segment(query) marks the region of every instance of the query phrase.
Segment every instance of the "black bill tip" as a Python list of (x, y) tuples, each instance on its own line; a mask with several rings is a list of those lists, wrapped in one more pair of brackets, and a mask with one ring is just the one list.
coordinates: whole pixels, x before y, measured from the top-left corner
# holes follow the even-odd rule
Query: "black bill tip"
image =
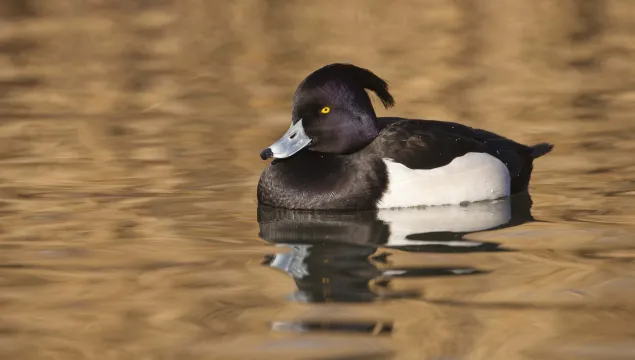
[(273, 151), (269, 148), (268, 148), (264, 150), (260, 153), (260, 156), (262, 160), (266, 160), (272, 157), (273, 157)]

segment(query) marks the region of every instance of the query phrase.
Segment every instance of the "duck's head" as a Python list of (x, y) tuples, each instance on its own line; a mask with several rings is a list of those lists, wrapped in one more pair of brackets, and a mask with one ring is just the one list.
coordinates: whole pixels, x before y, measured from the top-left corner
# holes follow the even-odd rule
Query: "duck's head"
[(289, 157), (306, 148), (312, 151), (336, 154), (345, 154), (357, 151), (370, 143), (378, 134), (375, 112), (366, 89), (373, 92), (380, 98), (385, 107), (394, 106), (394, 100), (389, 92), (387, 83), (370, 71), (350, 64), (331, 64), (317, 70), (302, 81), (296, 90), (293, 101), (291, 126), (282, 138), (261, 153), (261, 159)]

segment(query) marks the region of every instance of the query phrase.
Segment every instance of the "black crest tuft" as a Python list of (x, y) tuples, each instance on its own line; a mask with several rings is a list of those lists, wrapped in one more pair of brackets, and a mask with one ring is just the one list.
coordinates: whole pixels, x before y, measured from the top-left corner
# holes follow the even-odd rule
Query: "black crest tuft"
[(317, 70), (306, 78), (303, 85), (314, 86), (332, 80), (345, 81), (351, 84), (362, 87), (367, 90), (374, 92), (378, 96), (385, 108), (394, 106), (395, 100), (389, 92), (387, 82), (379, 77), (369, 70), (351, 64), (335, 63), (323, 67)]
[(547, 154), (547, 153), (551, 152), (554, 147), (554, 145), (549, 143), (539, 143), (541, 144), (537, 144), (530, 147), (531, 151), (531, 156), (534, 160), (535, 159), (542, 156)]

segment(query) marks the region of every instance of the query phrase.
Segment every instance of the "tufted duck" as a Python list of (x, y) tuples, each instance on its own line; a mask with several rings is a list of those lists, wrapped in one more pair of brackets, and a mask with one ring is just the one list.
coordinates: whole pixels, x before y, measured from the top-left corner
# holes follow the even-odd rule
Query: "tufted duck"
[(317, 70), (302, 81), (296, 90), (293, 101), (291, 126), (282, 138), (261, 153), (261, 159), (276, 158), (263, 172), (258, 185), (257, 196), (260, 204), (291, 209), (352, 210), (391, 208), (455, 204), (497, 199), (527, 190), (533, 166), (533, 160), (550, 152), (554, 146), (547, 143), (527, 146), (490, 132), (455, 123), (433, 120), (415, 120), (393, 117), (377, 117), (366, 90), (374, 92), (386, 108), (394, 105), (387, 83), (370, 71), (350, 64), (331, 64)]

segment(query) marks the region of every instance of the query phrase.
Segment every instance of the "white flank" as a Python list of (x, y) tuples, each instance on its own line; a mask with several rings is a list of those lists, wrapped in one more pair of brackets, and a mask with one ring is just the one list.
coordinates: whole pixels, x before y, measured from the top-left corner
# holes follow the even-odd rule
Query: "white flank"
[(383, 159), (387, 168), (389, 185), (378, 204), (378, 208), (394, 208), (456, 204), (501, 198), (510, 195), (510, 175), (505, 165), (498, 159), (488, 154), (482, 153), (468, 153), (455, 159), (447, 165), (433, 169), (425, 170), (414, 170), (388, 159)]
[(387, 209), (378, 211), (378, 218), (389, 225), (390, 235), (385, 247), (402, 246), (443, 245), (461, 247), (476, 247), (482, 243), (465, 240), (457, 241), (435, 241), (406, 239), (410, 235), (437, 232), (473, 232), (487, 230), (506, 223), (511, 219), (511, 201), (507, 198), (502, 200), (475, 203), (465, 206), (453, 205), (422, 208), (396, 209)]

